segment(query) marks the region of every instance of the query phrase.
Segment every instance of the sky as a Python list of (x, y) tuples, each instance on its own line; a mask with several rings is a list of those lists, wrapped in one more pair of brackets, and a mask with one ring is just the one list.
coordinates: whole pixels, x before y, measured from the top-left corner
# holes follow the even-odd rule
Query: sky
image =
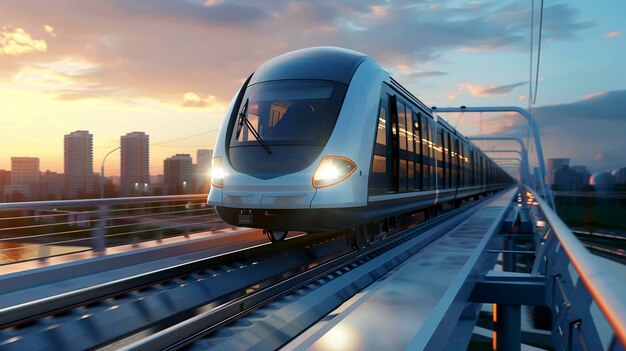
[[(216, 132), (231, 99), (248, 75), (264, 62), (282, 53), (307, 47), (328, 45), (348, 48), (370, 55), (404, 86), (429, 106), (529, 106), (531, 19), (532, 0), (466, 1), (449, 0), (387, 1), (352, 0), (288, 1), (274, 0), (86, 1), (3, 0), (0, 4), (0, 169), (10, 169), (10, 156), (40, 157), (41, 170), (63, 171), (63, 135), (79, 129), (93, 133), (94, 169), (98, 173), (104, 155), (119, 145), (120, 135), (139, 130), (150, 134), (150, 174), (162, 174), (163, 159), (177, 153), (189, 153), (195, 158), (196, 149), (213, 147)], [(622, 106), (626, 101), (626, 2), (622, 0), (591, 1), (585, 0), (545, 0), (538, 87), (532, 72), (532, 89), (537, 88), (537, 99), (531, 106), (540, 128), (545, 158), (570, 157), (572, 165), (587, 165), (593, 172), (626, 166), (626, 111)], [(527, 137), (525, 120), (506, 114), (448, 114), (443, 117), (467, 135), (481, 136), (500, 135)], [(537, 64), (540, 0), (534, 1), (533, 69)], [(119, 151), (106, 159), (106, 175), (119, 174)], [(477, 143), (484, 148), (510, 148), (504, 143)]]

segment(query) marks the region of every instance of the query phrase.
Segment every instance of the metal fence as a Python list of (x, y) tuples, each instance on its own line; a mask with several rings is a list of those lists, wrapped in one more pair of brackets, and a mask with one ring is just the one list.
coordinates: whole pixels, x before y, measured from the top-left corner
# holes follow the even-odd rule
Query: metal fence
[(126, 244), (136, 244), (143, 241), (152, 240), (158, 241), (165, 237), (180, 235), (220, 228), (226, 226), (216, 215), (212, 206), (206, 205), (206, 194), (155, 196), (57, 201), (48, 201), (0, 203), (0, 264), (4, 264), (31, 259), (43, 259), (60, 254), (83, 251), (104, 252), (108, 247)]
[(611, 263), (591, 254), (561, 220), (548, 204), (529, 188), (525, 189), (533, 195), (539, 206), (545, 225), (537, 239), (537, 258), (533, 270), (535, 274), (546, 275), (546, 300), (552, 312), (552, 331), (553, 345), (559, 346), (564, 350), (626, 350), (626, 284), (620, 275), (625, 272), (626, 267)]

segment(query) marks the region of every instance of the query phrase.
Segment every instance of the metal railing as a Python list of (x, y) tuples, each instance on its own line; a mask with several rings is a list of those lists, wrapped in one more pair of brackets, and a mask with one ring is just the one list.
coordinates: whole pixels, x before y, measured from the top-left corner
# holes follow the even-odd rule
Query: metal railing
[[(610, 350), (618, 350), (619, 344), (626, 350), (626, 284), (600, 259), (589, 252), (545, 201), (530, 188), (525, 187), (526, 191), (532, 193), (543, 215), (546, 224), (538, 241), (537, 258), (534, 269), (535, 273), (545, 274), (547, 281), (547, 300), (553, 315), (553, 337), (570, 342), (567, 349)], [(597, 308), (615, 334), (611, 341), (600, 337), (601, 327), (598, 320), (598, 313), (593, 313)]]
[(97, 199), (66, 200), (0, 203), (0, 264), (4, 264), (33, 259), (44, 259), (57, 254), (92, 250), (97, 254), (106, 251), (107, 247), (128, 244), (137, 244), (143, 241), (154, 240), (158, 242), (165, 237), (177, 235), (187, 235), (194, 232), (220, 228), (225, 226), (215, 214), (214, 209), (206, 204), (206, 194), (153, 196)]

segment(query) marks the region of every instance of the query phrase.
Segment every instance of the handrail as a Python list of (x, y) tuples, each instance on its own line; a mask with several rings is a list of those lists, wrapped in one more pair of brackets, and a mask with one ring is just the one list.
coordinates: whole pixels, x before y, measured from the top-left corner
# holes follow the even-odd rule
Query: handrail
[(626, 285), (615, 279), (609, 271), (596, 263), (593, 256), (581, 243), (546, 202), (530, 188), (526, 186), (526, 190), (533, 194), (552, 230), (555, 234), (573, 266), (592, 297), (613, 329), (617, 338), (624, 347), (626, 347), (626, 295)]
[(173, 201), (185, 201), (206, 200), (208, 194), (189, 194), (187, 195), (176, 195), (154, 196), (125, 197), (115, 198), (93, 199), (65, 200), (40, 201), (18, 202), (0, 203), (0, 211), (11, 209), (32, 209), (49, 208), (72, 207), (91, 206), (114, 205), (145, 203), (151, 203)]

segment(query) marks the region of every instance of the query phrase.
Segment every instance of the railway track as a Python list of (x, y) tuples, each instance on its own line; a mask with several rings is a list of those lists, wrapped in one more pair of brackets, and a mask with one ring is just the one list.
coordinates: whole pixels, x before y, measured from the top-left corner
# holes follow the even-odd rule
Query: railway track
[(606, 233), (590, 232), (579, 230), (571, 230), (586, 247), (593, 253), (622, 264), (626, 264), (626, 237), (621, 233), (612, 233), (608, 232)]
[[(296, 336), (368, 285), (385, 275), (407, 259), (471, 216), (482, 201), (443, 215), (435, 219), (404, 230), (385, 240), (363, 250), (353, 251), (288, 278), (266, 288), (238, 298), (153, 334), (143, 337), (124, 347), (123, 350), (173, 350), (182, 348), (194, 350), (217, 349), (276, 349)], [(235, 331), (242, 332), (242, 327), (249, 343), (245, 345), (240, 341), (235, 345), (230, 337)], [(276, 332), (269, 337), (257, 337), (266, 333), (269, 329)]]
[[(205, 335), (216, 335), (220, 329), (280, 299), (284, 299), (300, 290), (333, 285), (348, 272), (362, 272), (359, 278), (335, 289), (333, 295), (323, 299), (315, 313), (331, 310), (365, 286), (377, 279), (444, 233), (447, 227), (453, 228), (477, 209), (481, 199), (432, 220), (396, 233), (390, 238), (360, 251), (351, 251), (343, 233), (328, 233), (301, 236), (275, 244), (267, 244), (174, 266), (91, 286), (67, 293), (34, 300), (0, 310), (0, 350), (46, 350), (52, 347), (59, 349), (124, 349), (133, 350), (174, 349), (200, 341), (206, 342)], [(314, 321), (322, 317), (308, 313), (307, 321)], [(435, 227), (440, 229), (427, 235), (419, 235)]]
[[(50, 349), (50, 345), (56, 345), (55, 349), (78, 350), (95, 348), (119, 339), (129, 334), (153, 327), (159, 328), (195, 314), (197, 309), (210, 303), (218, 304), (251, 291), (262, 288), (292, 274), (348, 251), (344, 238), (340, 235), (330, 233), (322, 236), (301, 236), (273, 245), (267, 244), (136, 275), (53, 296), (37, 299), (0, 310), (0, 350), (39, 350)], [(98, 333), (84, 333), (84, 325), (98, 326)], [(80, 334), (82, 338), (72, 339), (75, 334)]]

